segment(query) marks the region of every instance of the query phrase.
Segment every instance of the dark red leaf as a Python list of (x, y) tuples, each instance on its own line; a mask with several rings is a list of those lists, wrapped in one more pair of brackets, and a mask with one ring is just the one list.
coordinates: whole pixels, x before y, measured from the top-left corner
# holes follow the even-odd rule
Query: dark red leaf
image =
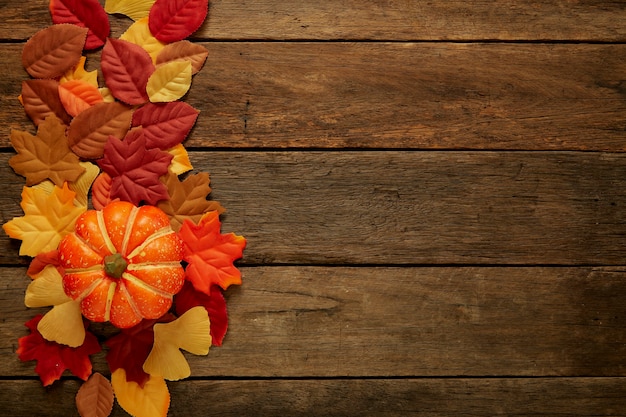
[(207, 310), (210, 321), (210, 333), (212, 337), (212, 344), (216, 346), (221, 346), (228, 327), (228, 317), (226, 303), (221, 289), (216, 285), (211, 286), (209, 295), (199, 291), (195, 290), (191, 282), (187, 281), (180, 292), (175, 297), (175, 306), (176, 314), (180, 316), (190, 309), (197, 306), (202, 306)]
[(149, 18), (149, 28), (152, 34), (159, 40), (165, 43), (170, 43), (182, 40), (186, 38), (196, 31), (202, 24), (206, 17), (208, 10), (208, 0), (156, 0), (150, 11)]
[(146, 90), (146, 86), (149, 78), (155, 69), (152, 59), (148, 53), (140, 46), (127, 41), (116, 39), (108, 39), (102, 51), (101, 67), (105, 82), (114, 97), (128, 104), (135, 105), (141, 104), (149, 100)]
[(55, 24), (68, 23), (89, 29), (87, 35), (85, 45), (85, 49), (89, 50), (101, 47), (105, 42), (110, 32), (110, 26), (107, 14), (101, 4), (96, 0), (51, 0), (49, 7), (52, 19)]
[(143, 126), (143, 132), (146, 138), (146, 144), (147, 148), (158, 148), (164, 150), (168, 149), (180, 143), (184, 140), (195, 123), (199, 112), (187, 103), (179, 101), (164, 103), (148, 103), (137, 109), (133, 115), (132, 126)]

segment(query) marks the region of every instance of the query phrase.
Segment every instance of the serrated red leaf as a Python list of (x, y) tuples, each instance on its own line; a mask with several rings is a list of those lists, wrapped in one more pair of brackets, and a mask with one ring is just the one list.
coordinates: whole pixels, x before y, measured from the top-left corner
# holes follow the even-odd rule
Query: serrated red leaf
[(142, 47), (127, 41), (116, 39), (108, 39), (102, 51), (101, 62), (101, 67), (105, 82), (114, 97), (128, 104), (137, 105), (144, 103), (148, 101), (148, 95), (146, 91), (146, 86), (149, 78), (155, 69), (152, 59), (148, 53)]
[(22, 82), (22, 87), (21, 100), (25, 111), (32, 121), (37, 126), (44, 121), (46, 117), (53, 115), (59, 118), (66, 125), (70, 123), (71, 117), (66, 111), (60, 99), (58, 90), (59, 84), (56, 80), (47, 79), (45, 80), (27, 80)]
[(211, 286), (209, 295), (199, 291), (195, 290), (191, 282), (187, 281), (180, 292), (175, 296), (175, 308), (176, 314), (180, 316), (190, 309), (197, 306), (202, 306), (207, 310), (210, 321), (210, 332), (212, 339), (212, 344), (216, 346), (221, 346), (228, 327), (228, 316), (226, 303), (222, 291), (219, 286), (215, 285)]
[(202, 24), (205, 19), (208, 12), (208, 0), (156, 0), (150, 11), (149, 18), (149, 28), (154, 37), (165, 43), (170, 43), (182, 40), (194, 33)]
[(29, 277), (34, 278), (38, 274), (42, 272), (47, 266), (52, 265), (56, 267), (59, 271), (61, 276), (64, 275), (62, 266), (60, 268), (60, 263), (58, 255), (58, 250), (52, 250), (52, 251), (40, 253), (34, 257), (30, 263), (26, 273)]
[[(64, 371), (68, 369), (76, 376), (86, 381), (93, 370), (89, 356), (100, 351), (101, 347), (96, 337), (86, 330), (85, 340), (81, 346), (74, 348), (44, 339), (37, 329), (37, 325), (43, 316), (39, 314), (25, 324), (31, 331), (30, 335), (19, 338), (17, 353), (21, 361), (37, 360), (35, 370), (39, 375), (44, 386), (48, 386), (60, 378)], [(86, 329), (88, 322), (84, 320)]]
[(104, 44), (110, 32), (110, 26), (107, 14), (101, 4), (96, 0), (51, 0), (49, 5), (52, 21), (56, 24), (67, 23), (76, 25), (88, 29), (87, 36), (85, 43), (85, 49), (89, 50), (98, 48)]
[(234, 266), (233, 262), (241, 257), (246, 244), (246, 239), (233, 233), (224, 234), (220, 233), (221, 224), (217, 210), (205, 214), (197, 225), (186, 219), (178, 233), (184, 244), (184, 260), (189, 263), (186, 268), (187, 279), (192, 282), (195, 289), (210, 295), (211, 286), (216, 284), (225, 289), (234, 284), (241, 285), (241, 272)]
[(132, 126), (142, 126), (148, 148), (157, 148), (165, 150), (175, 146), (183, 141), (187, 136), (194, 125), (198, 116), (199, 112), (187, 103), (179, 101), (165, 103), (147, 103), (143, 106), (137, 109), (133, 115)]
[(138, 206), (142, 200), (154, 206), (160, 200), (168, 197), (166, 186), (160, 182), (160, 177), (168, 172), (168, 168), (173, 156), (166, 152), (156, 149), (146, 149), (144, 136), (138, 136), (132, 140), (109, 140), (104, 149), (104, 157), (98, 161), (98, 165), (111, 177), (111, 186), (110, 199), (118, 198), (123, 201), (128, 201)]

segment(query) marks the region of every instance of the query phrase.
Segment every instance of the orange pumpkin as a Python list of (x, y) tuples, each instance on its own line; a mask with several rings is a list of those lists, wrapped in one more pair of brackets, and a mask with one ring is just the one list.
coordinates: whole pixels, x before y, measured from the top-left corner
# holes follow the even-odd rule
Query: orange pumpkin
[(130, 203), (117, 201), (109, 204), (101, 210), (88, 210), (77, 219), (74, 233), (66, 235), (59, 244), (59, 258), (64, 269), (63, 288), (69, 297), (80, 302), (82, 314), (88, 319), (95, 322), (109, 321), (118, 328), (127, 328), (139, 323), (143, 318), (155, 319), (160, 317), (170, 309), (174, 295), (181, 290), (185, 280), (185, 274), (181, 262), (183, 254), (183, 243), (171, 228), (168, 216), (158, 208), (149, 205), (137, 207)]

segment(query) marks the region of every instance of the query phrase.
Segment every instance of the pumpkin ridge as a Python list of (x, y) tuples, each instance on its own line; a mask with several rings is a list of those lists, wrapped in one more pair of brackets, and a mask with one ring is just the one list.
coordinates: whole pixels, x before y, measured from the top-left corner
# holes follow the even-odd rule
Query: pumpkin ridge
[(135, 206), (133, 206), (130, 214), (126, 222), (125, 231), (124, 236), (122, 240), (121, 254), (126, 256), (128, 248), (128, 243), (130, 239), (136, 220), (139, 209)]
[(117, 251), (113, 243), (110, 238), (104, 219), (104, 215), (103, 211), (96, 211), (97, 222), (98, 220), (98, 226), (102, 235), (107, 248), (111, 254), (117, 253)]
[(108, 292), (106, 305), (105, 310), (105, 321), (109, 321), (110, 319), (110, 315), (113, 298), (113, 296), (116, 290), (118, 285), (116, 281), (112, 281), (109, 287)]
[(127, 255), (127, 260), (131, 261), (133, 257), (137, 256), (141, 251), (153, 241), (164, 236), (167, 236), (171, 234), (176, 234), (169, 225), (163, 228), (156, 231), (151, 235), (144, 240), (144, 242), (137, 246), (131, 253)]
[(104, 269), (103, 268), (101, 264), (97, 264), (84, 268), (65, 268), (65, 275), (74, 274), (79, 274), (88, 273), (100, 270)]
[[(127, 300), (133, 311), (137, 317), (141, 317), (143, 320), (143, 316), (141, 313), (134, 300), (134, 299), (128, 291), (122, 279), (119, 282), (118, 288), (120, 292), (123, 292)], [(124, 273), (123, 276), (125, 275)]]
[(124, 273), (122, 278), (138, 286), (148, 290), (160, 296), (171, 299), (173, 296), (173, 294), (167, 292), (159, 289), (148, 284), (144, 281), (130, 273)]
[(108, 278), (104, 275), (100, 278), (94, 280), (91, 284), (91, 285), (75, 298), (75, 301), (80, 302), (85, 298), (91, 294), (94, 290), (102, 281)]

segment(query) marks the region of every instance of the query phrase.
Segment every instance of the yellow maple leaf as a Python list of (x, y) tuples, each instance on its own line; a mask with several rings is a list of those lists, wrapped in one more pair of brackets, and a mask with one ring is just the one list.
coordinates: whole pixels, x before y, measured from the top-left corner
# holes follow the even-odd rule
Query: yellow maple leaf
[(186, 149), (183, 144), (179, 144), (171, 148), (166, 151), (174, 156), (171, 162), (169, 167), (169, 171), (177, 175), (180, 175), (193, 169), (188, 153)]
[(98, 88), (98, 83), (97, 79), (98, 71), (96, 70), (90, 71), (86, 71), (85, 66), (86, 61), (86, 57), (82, 56), (79, 61), (74, 67), (69, 70), (60, 78), (59, 82), (60, 84), (68, 82), (74, 80), (79, 80), (84, 81), (88, 83), (94, 87)]
[[(100, 172), (99, 166), (87, 161), (78, 163), (86, 170), (78, 178), (75, 182), (68, 183), (69, 189), (75, 192), (76, 196), (74, 202), (76, 206), (88, 206), (88, 194), (92, 184)], [(46, 180), (33, 187), (38, 188), (46, 191), (48, 194), (52, 192), (54, 188), (54, 184), (51, 180)]]
[(35, 256), (40, 253), (56, 249), (62, 237), (73, 231), (76, 220), (87, 208), (74, 206), (76, 192), (70, 190), (66, 182), (62, 188), (55, 186), (52, 192), (48, 193), (44, 190), (31, 187), (23, 187), (21, 206), (25, 216), (14, 218), (3, 225), (4, 231), (12, 238), (23, 240), (19, 251), (19, 255)]
[(167, 380), (179, 380), (187, 377), (191, 374), (189, 365), (180, 348), (197, 355), (207, 355), (212, 341), (210, 333), (210, 323), (207, 311), (202, 305), (190, 309), (174, 321), (167, 323), (158, 323), (154, 325), (154, 342), (153, 347), (143, 366), (144, 371), (151, 375), (160, 375)]
[(106, 12), (110, 14), (122, 14), (129, 17), (135, 21), (148, 16), (150, 9), (156, 0), (106, 0), (104, 7)]
[(148, 80), (146, 88), (149, 98), (151, 102), (169, 102), (177, 100), (183, 97), (190, 88), (192, 80), (192, 66), (190, 61), (181, 61), (168, 62), (158, 66)]
[(137, 382), (131, 381), (127, 381), (126, 372), (122, 367), (111, 373), (111, 383), (119, 405), (128, 413), (135, 417), (166, 417), (170, 402), (170, 395), (165, 381), (162, 376), (151, 375), (142, 388)]
[(120, 37), (120, 39), (136, 44), (146, 50), (151, 57), (153, 62), (155, 62), (158, 55), (165, 46), (166, 45), (154, 37), (150, 31), (148, 24), (148, 18), (146, 17), (135, 21)]

